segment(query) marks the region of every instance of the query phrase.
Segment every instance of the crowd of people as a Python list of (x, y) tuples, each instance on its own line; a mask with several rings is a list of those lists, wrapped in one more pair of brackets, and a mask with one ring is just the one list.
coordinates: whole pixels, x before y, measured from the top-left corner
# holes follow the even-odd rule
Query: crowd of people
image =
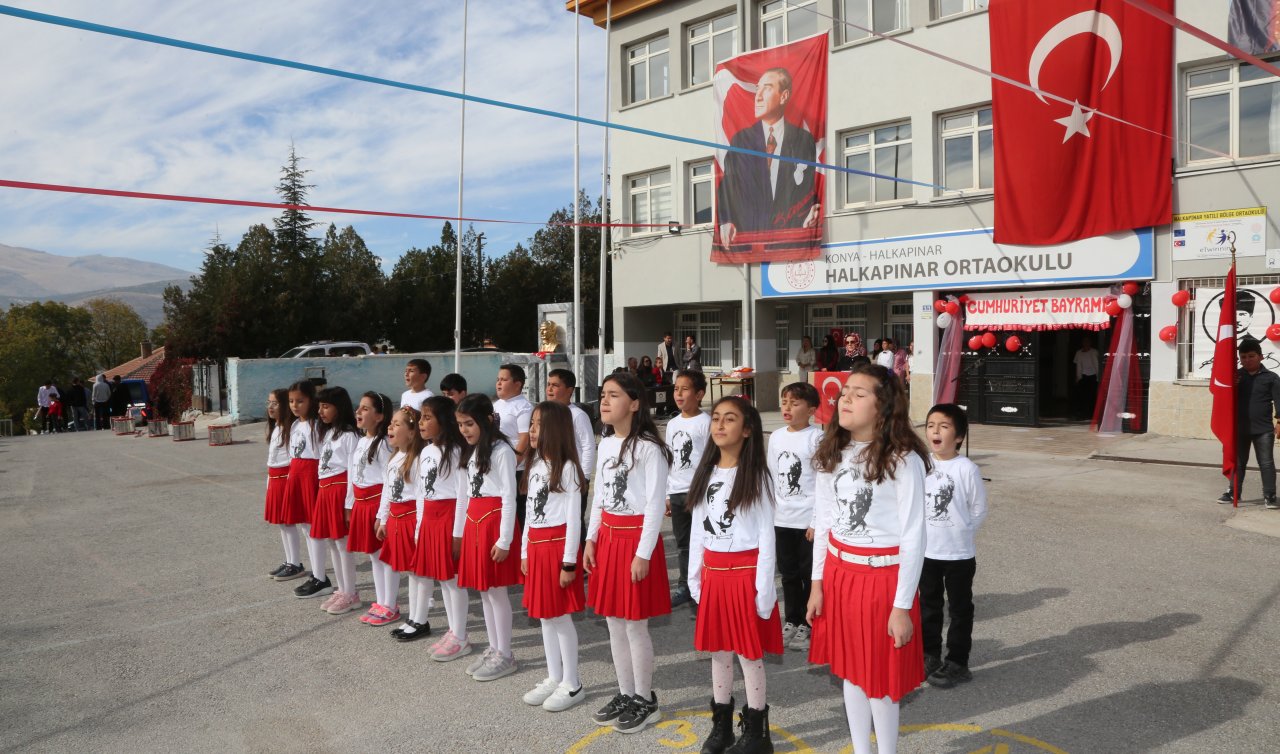
[[(398, 403), (376, 390), (358, 394), (301, 381), (267, 395), (268, 477), (264, 519), (279, 530), (285, 560), (269, 574), (277, 581), (307, 578), (292, 591), (297, 598), (327, 597), (320, 608), (333, 615), (360, 612), (360, 621), (373, 627), (396, 623), (392, 638), (413, 643), (433, 634), (428, 618), (439, 581), (446, 627), (427, 654), (441, 664), (470, 657), (465, 672), (477, 682), (494, 682), (520, 670), (512, 645), (512, 587), (521, 586), (523, 607), (541, 626), (548, 674), (521, 696), (525, 704), (555, 713), (574, 708), (587, 697), (578, 672), (578, 635), (571, 616), (588, 608), (606, 619), (618, 691), (591, 715), (591, 722), (633, 735), (661, 718), (648, 620), (689, 604), (695, 649), (710, 653), (711, 721), (702, 752), (772, 752), (764, 655), (793, 649), (840, 678), (853, 752), (869, 754), (874, 729), (881, 754), (896, 750), (900, 699), (924, 682), (943, 689), (967, 680), (973, 618), (974, 533), (987, 513), (981, 474), (959, 451), (968, 429), (963, 410), (950, 403), (932, 408), (923, 441), (910, 426), (903, 382), (883, 364), (855, 363), (842, 389), (836, 415), (824, 429), (811, 424), (819, 393), (804, 381), (782, 390), (783, 427), (765, 437), (759, 412), (740, 396), (723, 397), (705, 411), (706, 377), (697, 369), (679, 368), (671, 381), (679, 414), (660, 432), (650, 412), (649, 392), (636, 374), (615, 371), (603, 380), (599, 405), (601, 437), (572, 397), (577, 378), (565, 368), (549, 372), (545, 400), (535, 406), (523, 396), (525, 372), (515, 364), (500, 367), (493, 397), (469, 392), (461, 375), (446, 375), (436, 397), (426, 387), (431, 364), (416, 358), (405, 366), (406, 389)], [(357, 556), (372, 561), (374, 598), (367, 608), (354, 580)], [(672, 518), (678, 578), (672, 591), (661, 529), (664, 516)], [(483, 651), (468, 630), (469, 592), (479, 594), (484, 620)], [(735, 665), (740, 667), (745, 704), (735, 707)], [(408, 578), (407, 607), (399, 607), (400, 577)], [(943, 655), (943, 608), (952, 618)]]
[(114, 376), (109, 383), (104, 375), (100, 373), (89, 387), (78, 376), (68, 385), (60, 387), (52, 378), (39, 387), (37, 395), (37, 409), (35, 420), (41, 434), (110, 429), (111, 418), (128, 415), (131, 400), (128, 387), (122, 383), (119, 375)]

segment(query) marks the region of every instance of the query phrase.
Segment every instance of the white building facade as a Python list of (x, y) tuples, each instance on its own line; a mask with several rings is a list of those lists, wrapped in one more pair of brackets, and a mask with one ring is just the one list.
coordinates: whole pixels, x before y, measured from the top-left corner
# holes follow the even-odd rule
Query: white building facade
[[(824, 257), (814, 263), (738, 266), (710, 262), (714, 189), (710, 148), (618, 131), (610, 136), (612, 221), (684, 225), (678, 235), (661, 228), (615, 232), (612, 252), (615, 352), (619, 357), (652, 355), (664, 332), (697, 337), (706, 372), (750, 364), (757, 372), (757, 400), (762, 408), (775, 407), (778, 387), (796, 378), (795, 356), (806, 334), (818, 345), (833, 328), (912, 345), (912, 416), (920, 421), (932, 398), (938, 331), (931, 303), (941, 294), (1106, 296), (1125, 280), (1143, 283), (1134, 308), (1142, 390), (1141, 409), (1126, 430), (1210, 437), (1204, 352), (1213, 346), (1201, 320), (1210, 315), (1229, 263), (1210, 235), (1228, 227), (1237, 232), (1241, 285), (1257, 293), (1247, 326), (1271, 354), (1266, 327), (1280, 320), (1269, 293), (1280, 284), (1280, 253), (1268, 264), (1267, 247), (1280, 247), (1280, 234), (1269, 205), (1280, 187), (1280, 81), (1181, 32), (1175, 38), (1174, 213), (1192, 215), (1182, 223), (1044, 248), (1017, 247), (1025, 259), (994, 246), (982, 230), (993, 225), (991, 79), (895, 42), (900, 40), (985, 69), (991, 68), (986, 0), (612, 0), (610, 42), (611, 121), (715, 142), (716, 109), (710, 81), (716, 63), (734, 54), (830, 32), (826, 162), (940, 186), (948, 190), (831, 172), (824, 187)], [(1020, 333), (1028, 347), (1018, 356), (966, 354), (958, 398), (975, 421), (1040, 424), (1078, 417), (1073, 355), (1086, 335), (1106, 350), (1111, 331), (1082, 328)], [(1179, 17), (1224, 39), (1227, 33), (1227, 3), (1181, 3)], [(604, 27), (606, 0), (585, 0), (580, 10)], [(892, 36), (883, 40), (845, 26), (841, 18)], [(1192, 292), (1192, 302), (1179, 310), (1170, 299), (1179, 288)], [(1176, 343), (1162, 342), (1156, 333), (1178, 323)], [(1280, 353), (1267, 362), (1280, 368)]]

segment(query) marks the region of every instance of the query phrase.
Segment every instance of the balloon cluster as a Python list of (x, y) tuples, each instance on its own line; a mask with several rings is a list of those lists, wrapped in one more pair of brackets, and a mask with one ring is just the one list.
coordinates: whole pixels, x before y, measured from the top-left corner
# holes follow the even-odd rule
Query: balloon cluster
[(938, 299), (934, 301), (933, 307), (938, 316), (935, 322), (939, 328), (945, 329), (951, 325), (955, 317), (959, 314), (961, 303), (966, 297), (961, 296), (959, 301), (948, 301), (944, 299)]
[[(985, 348), (994, 348), (997, 344), (997, 336), (991, 332), (986, 332), (980, 335), (974, 334), (968, 341), (968, 345), (971, 350), (975, 351)], [(1005, 344), (1006, 351), (1014, 352), (1020, 350), (1022, 346), (1022, 342), (1018, 336), (1014, 335), (1006, 339)]]

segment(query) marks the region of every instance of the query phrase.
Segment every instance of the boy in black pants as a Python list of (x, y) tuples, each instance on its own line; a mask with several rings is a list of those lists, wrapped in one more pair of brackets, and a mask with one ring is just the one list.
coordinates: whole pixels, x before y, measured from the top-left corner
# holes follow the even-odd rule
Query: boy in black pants
[(821, 427), (810, 425), (810, 420), (819, 403), (820, 397), (815, 387), (809, 383), (795, 382), (782, 389), (780, 405), (782, 417), (788, 426), (773, 431), (768, 442), (767, 460), (775, 485), (775, 533), (777, 568), (782, 580), (784, 617), (783, 646), (799, 651), (808, 651), (810, 642), (810, 626), (805, 620), (810, 588), (816, 474), (812, 458), (822, 436)]
[(695, 616), (697, 609), (687, 585), (690, 534), (693, 514), (686, 510), (686, 498), (694, 472), (706, 447), (710, 434), (711, 418), (700, 408), (707, 386), (705, 375), (699, 371), (681, 370), (675, 376), (673, 392), (680, 414), (669, 421), (666, 428), (666, 442), (673, 456), (668, 479), (667, 515), (672, 519), (672, 527), (678, 550), (679, 579), (671, 598), (672, 608), (688, 603)]

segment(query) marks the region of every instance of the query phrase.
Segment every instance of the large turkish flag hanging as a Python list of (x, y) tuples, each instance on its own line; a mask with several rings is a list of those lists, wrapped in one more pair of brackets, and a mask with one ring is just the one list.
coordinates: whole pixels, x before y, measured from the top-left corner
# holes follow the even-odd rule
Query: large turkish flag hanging
[[(1038, 92), (993, 79), (993, 104), (995, 164), (995, 242), (1019, 245), (1046, 245), (1171, 222), (1173, 27), (1121, 0), (991, 0), (989, 12), (992, 68), (997, 75), (1028, 84)], [(1172, 13), (1174, 0), (1150, 0), (1151, 4)]]

